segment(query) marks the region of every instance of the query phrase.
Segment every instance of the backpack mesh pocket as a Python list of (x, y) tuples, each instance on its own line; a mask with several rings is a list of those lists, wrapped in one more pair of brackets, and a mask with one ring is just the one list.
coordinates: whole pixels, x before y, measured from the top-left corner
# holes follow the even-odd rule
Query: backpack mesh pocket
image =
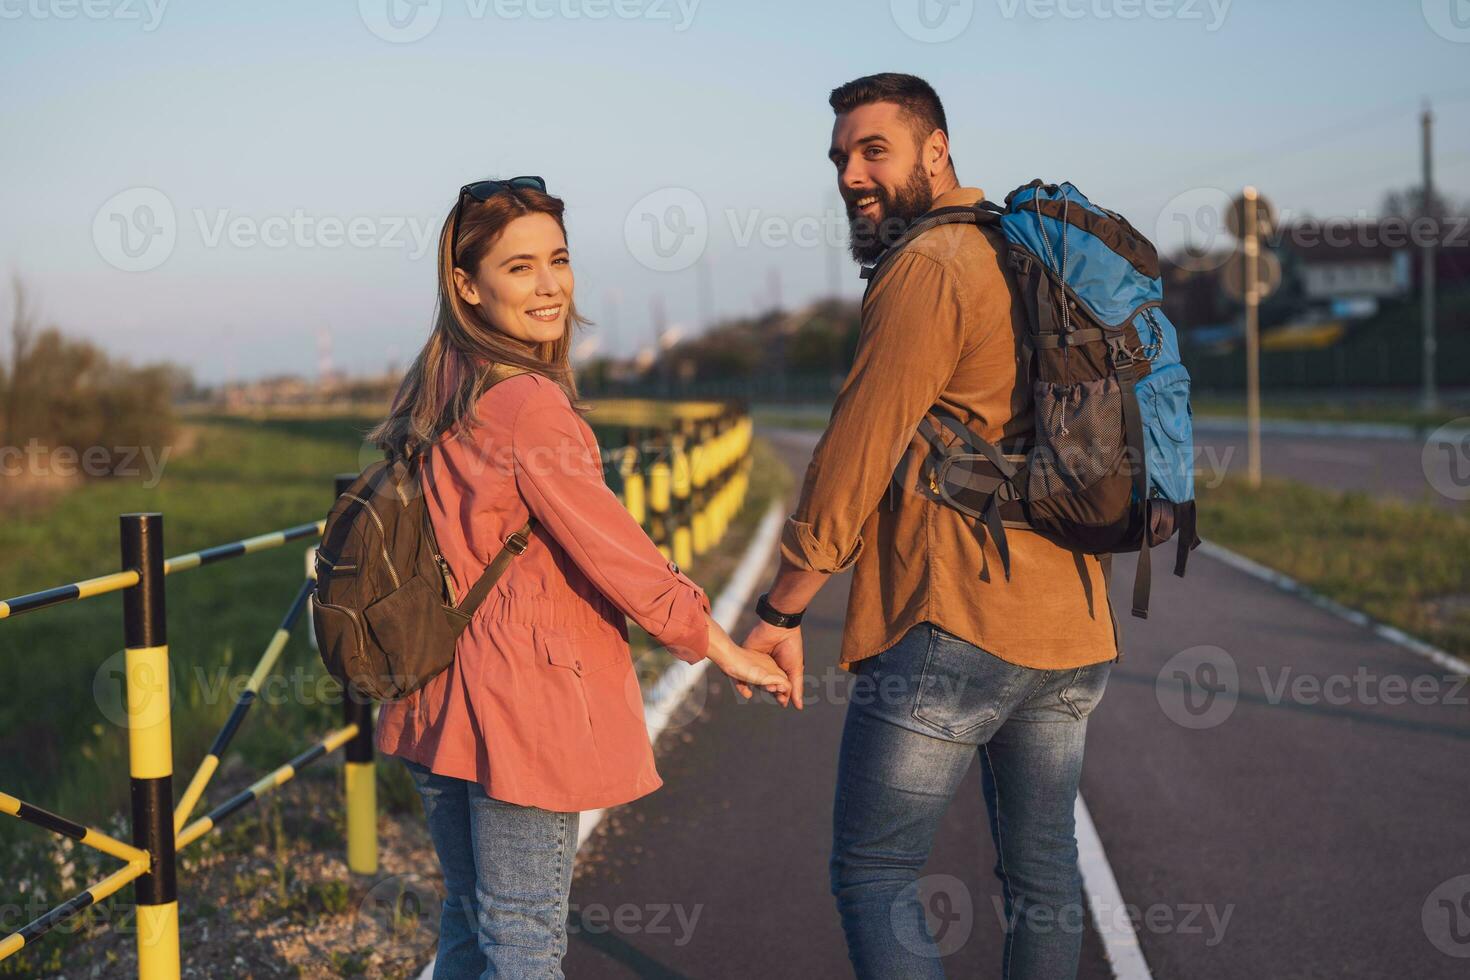
[(1124, 450), (1121, 389), (1116, 377), (1067, 384), (1040, 381), (1034, 387), (1036, 444), (1030, 456), (1027, 496), (1032, 501), (1059, 496), (1080, 494), (1115, 472)]

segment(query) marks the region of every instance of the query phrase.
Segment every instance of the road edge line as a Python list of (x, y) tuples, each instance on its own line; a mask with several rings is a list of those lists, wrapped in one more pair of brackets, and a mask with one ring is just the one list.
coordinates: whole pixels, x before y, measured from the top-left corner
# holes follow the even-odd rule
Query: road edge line
[(1270, 568), (1223, 546), (1209, 541), (1203, 541), (1197, 550), (1253, 577), (1273, 585), (1341, 619), (1369, 630), (1376, 635), (1445, 669), (1470, 676), (1470, 663), (1427, 642), (1412, 636), (1400, 629), (1377, 620), (1363, 612), (1344, 605), (1317, 592), (1290, 576)]
[(1078, 865), (1092, 918), (1102, 943), (1113, 977), (1117, 980), (1153, 980), (1130, 916), (1124, 913), (1126, 908), (1118, 884), (1087, 806), (1079, 791), (1074, 804), (1075, 831), (1078, 847)]

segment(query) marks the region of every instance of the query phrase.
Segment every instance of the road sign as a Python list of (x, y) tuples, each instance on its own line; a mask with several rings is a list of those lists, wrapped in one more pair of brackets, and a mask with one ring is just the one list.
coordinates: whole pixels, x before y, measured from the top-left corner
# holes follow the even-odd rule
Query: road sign
[[(1257, 223), (1257, 234), (1261, 237), (1268, 237), (1275, 233), (1277, 225), (1277, 213), (1275, 207), (1265, 197), (1257, 195), (1255, 203)], [(1244, 239), (1246, 229), (1246, 200), (1243, 194), (1234, 199), (1226, 216), (1227, 229), (1236, 237)]]
[[(1263, 300), (1278, 290), (1282, 280), (1282, 265), (1273, 252), (1263, 249), (1257, 254), (1257, 300)], [(1246, 261), (1244, 252), (1238, 251), (1230, 256), (1221, 272), (1221, 287), (1237, 301), (1245, 302), (1247, 298), (1245, 281)]]

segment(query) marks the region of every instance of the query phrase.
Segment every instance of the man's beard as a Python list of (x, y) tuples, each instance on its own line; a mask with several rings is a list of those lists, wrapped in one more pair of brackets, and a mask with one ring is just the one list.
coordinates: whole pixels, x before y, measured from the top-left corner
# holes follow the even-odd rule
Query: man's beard
[[(890, 197), (886, 190), (878, 188), (853, 195), (847, 202), (850, 231), (850, 252), (858, 263), (867, 264), (875, 261), (919, 218), (932, 209), (933, 197), (927, 175), (919, 164), (911, 173), (907, 182)], [(875, 221), (856, 211), (853, 202), (857, 199), (870, 194), (878, 194), (881, 218)]]

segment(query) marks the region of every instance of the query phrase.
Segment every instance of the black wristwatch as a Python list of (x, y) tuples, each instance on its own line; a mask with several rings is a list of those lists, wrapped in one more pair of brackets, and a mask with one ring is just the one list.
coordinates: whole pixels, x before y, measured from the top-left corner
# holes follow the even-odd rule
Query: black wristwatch
[(798, 626), (802, 619), (805, 610), (795, 613), (782, 613), (771, 606), (769, 600), (769, 593), (762, 593), (757, 600), (756, 611), (759, 618), (771, 625), (783, 628), (790, 628)]

